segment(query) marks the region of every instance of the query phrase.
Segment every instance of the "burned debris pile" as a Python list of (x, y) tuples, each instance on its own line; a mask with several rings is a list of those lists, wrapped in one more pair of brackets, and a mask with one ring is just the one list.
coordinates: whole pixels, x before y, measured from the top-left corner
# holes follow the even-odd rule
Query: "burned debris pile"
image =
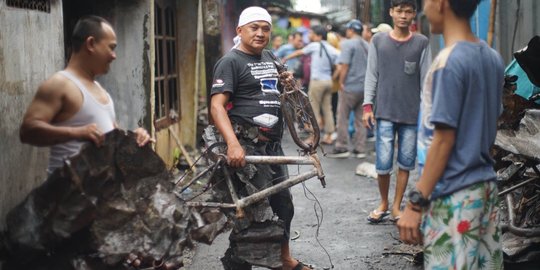
[(174, 186), (164, 163), (149, 146), (138, 147), (133, 133), (114, 130), (106, 135), (103, 147), (97, 147), (92, 144), (85, 145), (80, 154), (66, 161), (64, 166), (56, 171), (40, 186), (31, 192), (23, 202), (10, 211), (7, 217), (7, 231), (2, 233), (2, 244), (6, 269), (53, 269), (57, 270), (72, 269), (104, 270), (113, 269), (180, 269), (183, 264), (183, 249), (191, 245), (191, 239), (210, 243), (217, 234), (224, 229), (227, 219), (220, 211), (189, 207), (174, 194)]
[(540, 37), (534, 37), (529, 44), (529, 52), (521, 51), (515, 54), (517, 62), (525, 72), (519, 82), (516, 76), (507, 75), (503, 96), (503, 113), (499, 120), (497, 137), (493, 151), (498, 178), (499, 193), (501, 200), (501, 222), (503, 250), (505, 255), (505, 261), (510, 262), (540, 261), (540, 122), (540, 106), (537, 102), (540, 98), (540, 94), (531, 91), (525, 95), (522, 93), (518, 94), (517, 87), (528, 88), (518, 83), (521, 81), (525, 81), (529, 89), (534, 89), (532, 82), (539, 82), (534, 73), (526, 72), (540, 69), (540, 62), (536, 61), (532, 62), (528, 60), (533, 52), (540, 44)]

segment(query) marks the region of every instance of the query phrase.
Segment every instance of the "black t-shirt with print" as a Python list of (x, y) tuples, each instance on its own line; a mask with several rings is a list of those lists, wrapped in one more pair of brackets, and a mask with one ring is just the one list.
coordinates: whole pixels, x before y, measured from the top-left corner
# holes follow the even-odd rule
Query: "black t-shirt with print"
[(250, 126), (255, 125), (269, 138), (276, 141), (281, 139), (283, 124), (282, 120), (278, 74), (276, 67), (274, 63), (274, 58), (270, 51), (264, 50), (261, 56), (247, 54), (237, 49), (233, 49), (220, 59), (215, 66), (211, 94), (230, 92), (230, 103), (227, 107), (229, 117), (233, 123)]

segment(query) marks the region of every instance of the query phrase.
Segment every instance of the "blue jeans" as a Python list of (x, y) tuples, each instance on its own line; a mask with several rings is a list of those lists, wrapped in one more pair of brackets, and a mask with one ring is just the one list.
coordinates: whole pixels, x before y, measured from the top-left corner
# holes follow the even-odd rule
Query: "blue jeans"
[(381, 119), (377, 119), (376, 146), (376, 172), (380, 175), (386, 175), (392, 172), (394, 152), (394, 142), (397, 133), (398, 147), (398, 151), (397, 162), (400, 169), (408, 171), (414, 170), (415, 166), (416, 157), (417, 125), (401, 124)]

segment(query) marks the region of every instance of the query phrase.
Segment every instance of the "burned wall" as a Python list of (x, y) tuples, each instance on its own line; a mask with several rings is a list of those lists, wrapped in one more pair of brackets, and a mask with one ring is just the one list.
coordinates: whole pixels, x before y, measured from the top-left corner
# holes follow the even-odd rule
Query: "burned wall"
[(0, 228), (4, 228), (6, 212), (22, 200), (32, 188), (43, 182), (46, 176), (45, 170), (48, 159), (48, 150), (21, 144), (18, 137), (19, 129), (23, 115), (37, 89), (39, 84), (58, 70), (62, 69), (64, 64), (63, 19), (61, 0), (50, 0), (50, 12), (35, 10), (8, 7), (5, 1), (0, 1), (0, 53), (0, 196)]

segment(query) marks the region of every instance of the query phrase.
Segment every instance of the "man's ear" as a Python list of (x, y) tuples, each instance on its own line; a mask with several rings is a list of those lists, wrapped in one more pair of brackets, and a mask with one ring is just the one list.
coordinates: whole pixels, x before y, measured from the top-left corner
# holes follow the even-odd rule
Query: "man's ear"
[(449, 4), (448, 0), (439, 0), (439, 4), (438, 9), (439, 7), (439, 12), (442, 14), (446, 8), (449, 8), (450, 10), (450, 2)]
[(85, 41), (85, 46), (87, 50), (93, 52), (95, 49), (96, 40), (95, 37), (91, 36), (89, 36)]
[(237, 27), (236, 30), (236, 34), (239, 35), (241, 34), (242, 30), (242, 28), (241, 27)]

